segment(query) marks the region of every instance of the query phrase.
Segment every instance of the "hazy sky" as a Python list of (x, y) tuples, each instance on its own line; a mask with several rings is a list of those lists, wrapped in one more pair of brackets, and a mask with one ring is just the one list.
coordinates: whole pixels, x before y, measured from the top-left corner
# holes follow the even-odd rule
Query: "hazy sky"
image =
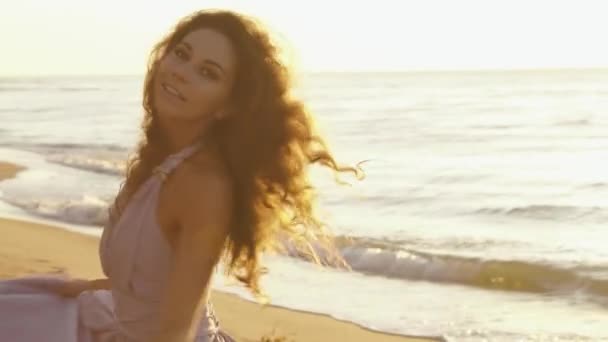
[(196, 9), (209, 8), (229, 8), (256, 16), (288, 40), (303, 70), (390, 70), (567, 67), (608, 67), (608, 21), (606, 17), (608, 1), (568, 0), (379, 0), (275, 1), (253, 0), (233, 1), (193, 0), (165, 1), (123, 0), (26, 0), (14, 1), (0, 0), (0, 75), (73, 74), (139, 74), (143, 72), (149, 49), (178, 19)]

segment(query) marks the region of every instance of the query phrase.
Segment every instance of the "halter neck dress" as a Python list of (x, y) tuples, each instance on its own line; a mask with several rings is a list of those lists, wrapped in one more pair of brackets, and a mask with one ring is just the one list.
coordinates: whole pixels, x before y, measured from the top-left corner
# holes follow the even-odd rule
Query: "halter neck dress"
[[(61, 298), (44, 290), (45, 285), (66, 280), (62, 277), (42, 275), (0, 281), (0, 336), (2, 340), (17, 342), (146, 342), (158, 332), (161, 298), (169, 275), (172, 256), (171, 247), (162, 232), (156, 215), (161, 187), (165, 179), (182, 162), (196, 152), (201, 145), (195, 144), (167, 157), (132, 196), (115, 224), (104, 227), (99, 247), (99, 255), (104, 274), (111, 280), (112, 290), (95, 290), (85, 291), (76, 298)], [(211, 305), (207, 303), (201, 319), (197, 324), (196, 342), (234, 342), (234, 340), (219, 328), (219, 324)]]

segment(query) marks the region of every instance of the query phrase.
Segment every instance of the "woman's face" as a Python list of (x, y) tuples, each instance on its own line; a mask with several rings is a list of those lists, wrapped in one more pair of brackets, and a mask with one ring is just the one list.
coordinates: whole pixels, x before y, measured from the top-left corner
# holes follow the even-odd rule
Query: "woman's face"
[(226, 114), (224, 110), (228, 101), (236, 73), (236, 54), (228, 38), (214, 30), (202, 28), (190, 32), (170, 50), (165, 55), (160, 62), (155, 77), (153, 86), (154, 98), (154, 106), (160, 116), (166, 119), (188, 120), (219, 119)]

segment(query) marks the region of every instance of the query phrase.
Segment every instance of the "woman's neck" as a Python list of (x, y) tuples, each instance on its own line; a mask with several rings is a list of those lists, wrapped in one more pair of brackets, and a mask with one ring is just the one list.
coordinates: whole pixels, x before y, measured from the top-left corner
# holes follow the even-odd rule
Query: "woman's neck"
[(210, 135), (207, 134), (210, 125), (205, 122), (179, 122), (175, 120), (162, 126), (168, 145), (169, 153), (176, 153), (199, 142), (204, 142), (205, 138)]

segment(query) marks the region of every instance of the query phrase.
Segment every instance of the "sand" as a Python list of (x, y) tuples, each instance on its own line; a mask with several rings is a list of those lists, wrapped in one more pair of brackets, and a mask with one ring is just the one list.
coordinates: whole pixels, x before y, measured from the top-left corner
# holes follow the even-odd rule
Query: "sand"
[(0, 161), (0, 181), (3, 180), (15, 177), (20, 171), (24, 170), (24, 168), (20, 166)]
[[(341, 341), (357, 342), (362, 341), (394, 342), (419, 341), (432, 341), (426, 339), (374, 332), (354, 324), (337, 320), (325, 315), (315, 314), (277, 307), (270, 305), (265, 307), (245, 300), (233, 295), (215, 291), (212, 296), (212, 300), (223, 328), (238, 341), (248, 342), (261, 341), (263, 336), (268, 335), (284, 336), (286, 341), (308, 342)], [(24, 221), (0, 218), (0, 278), (8, 278), (41, 273), (64, 271), (75, 277), (90, 278), (103, 277), (98, 258), (98, 238), (71, 232), (57, 227)], [(0, 162), (0, 180), (13, 177), (23, 168), (11, 164)]]

